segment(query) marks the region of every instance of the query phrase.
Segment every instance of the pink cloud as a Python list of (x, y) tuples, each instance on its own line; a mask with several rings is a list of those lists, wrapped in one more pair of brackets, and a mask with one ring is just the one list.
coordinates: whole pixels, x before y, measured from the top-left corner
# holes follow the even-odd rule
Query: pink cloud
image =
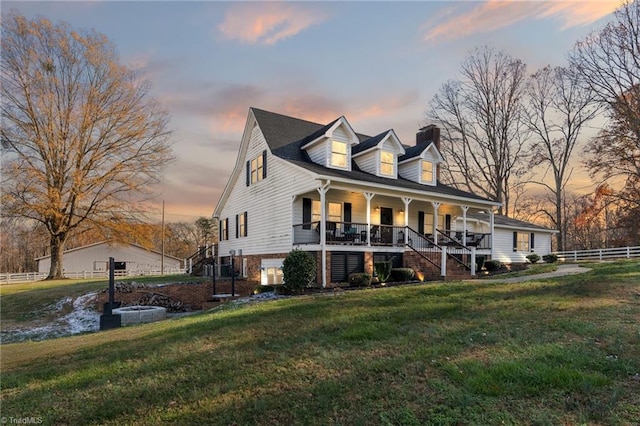
[(225, 38), (236, 40), (250, 44), (257, 44), (272, 45), (282, 40), (293, 36), (305, 29), (324, 20), (326, 15), (315, 10), (295, 4), (271, 3), (246, 3), (232, 6), (227, 12), (224, 21), (217, 27)]
[(468, 10), (466, 6), (449, 8), (436, 15), (423, 26), (424, 34), (424, 41), (431, 42), (457, 39), (476, 34), (485, 33), (509, 26), (526, 19), (558, 18), (562, 23), (561, 30), (576, 26), (589, 24), (613, 12), (621, 3), (617, 0), (593, 1), (528, 1), (506, 0), (487, 0)]

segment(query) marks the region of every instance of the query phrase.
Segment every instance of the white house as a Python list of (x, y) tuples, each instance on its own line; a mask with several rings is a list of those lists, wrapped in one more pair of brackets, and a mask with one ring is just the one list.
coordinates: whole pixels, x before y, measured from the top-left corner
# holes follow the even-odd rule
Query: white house
[[(63, 256), (63, 273), (92, 272), (99, 272), (108, 271), (108, 264), (110, 256), (114, 258), (116, 272), (123, 274), (134, 275), (143, 273), (156, 272), (160, 273), (162, 265), (162, 254), (134, 244), (114, 244), (105, 241), (64, 251)], [(181, 271), (181, 259), (165, 254), (164, 259), (164, 272), (168, 273)], [(38, 272), (45, 273), (49, 271), (51, 263), (51, 255), (35, 259), (38, 266)]]
[[(551, 237), (558, 231), (527, 222), (499, 215), (494, 215), (494, 224), (491, 249), (491, 258), (506, 263), (520, 263), (527, 262), (526, 255), (537, 254), (541, 257), (552, 252)], [(478, 213), (467, 215), (467, 226), (470, 231), (477, 234), (489, 232), (489, 214)], [(458, 217), (458, 227), (462, 219)]]
[[(264, 284), (282, 282), (281, 265), (288, 252), (295, 247), (307, 251), (317, 258), (319, 285), (342, 282), (353, 272), (372, 272), (374, 261), (392, 260), (395, 266), (411, 267), (421, 276), (435, 278), (474, 273), (476, 254), (502, 257), (502, 251), (494, 253), (493, 244), (498, 203), (443, 184), (439, 180), (439, 167), (444, 160), (439, 150), (439, 129), (432, 125), (419, 130), (414, 146), (404, 145), (390, 128), (373, 137), (356, 133), (344, 115), (324, 125), (254, 108), (250, 108), (234, 169), (215, 209), (213, 216), (218, 219), (220, 232), (218, 256), (221, 271), (229, 272), (232, 253), (236, 272)], [(550, 247), (550, 233), (536, 234), (536, 248)], [(472, 218), (474, 214), (486, 214), (488, 224), (483, 228)]]

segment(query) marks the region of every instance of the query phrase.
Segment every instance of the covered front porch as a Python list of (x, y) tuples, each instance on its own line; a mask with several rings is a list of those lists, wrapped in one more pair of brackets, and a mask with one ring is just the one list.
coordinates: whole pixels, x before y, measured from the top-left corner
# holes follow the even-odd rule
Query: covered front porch
[[(292, 203), (292, 246), (306, 250), (323, 252), (336, 250), (377, 251), (392, 248), (399, 251), (416, 253), (427, 261), (442, 268), (442, 275), (446, 275), (446, 259), (454, 257), (470, 269), (474, 269), (476, 254), (490, 256), (493, 237), (493, 203), (489, 201), (448, 197), (444, 194), (376, 188), (360, 187), (339, 182), (325, 181), (319, 188), (294, 197)], [(484, 229), (474, 222), (466, 220), (467, 213), (488, 213), (491, 221)]]

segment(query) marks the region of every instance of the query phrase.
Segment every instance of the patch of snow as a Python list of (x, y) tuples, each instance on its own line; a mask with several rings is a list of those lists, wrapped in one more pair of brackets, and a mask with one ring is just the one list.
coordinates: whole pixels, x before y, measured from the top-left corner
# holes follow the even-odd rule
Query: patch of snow
[(100, 314), (90, 307), (89, 302), (98, 294), (94, 292), (79, 297), (74, 300), (70, 297), (58, 301), (55, 305), (56, 311), (62, 310), (63, 306), (69, 303), (73, 300), (73, 310), (68, 314), (60, 318), (45, 326), (28, 329), (18, 329), (2, 332), (1, 339), (1, 343), (8, 343), (19, 342), (29, 340), (36, 341), (73, 335), (88, 332), (99, 331)]

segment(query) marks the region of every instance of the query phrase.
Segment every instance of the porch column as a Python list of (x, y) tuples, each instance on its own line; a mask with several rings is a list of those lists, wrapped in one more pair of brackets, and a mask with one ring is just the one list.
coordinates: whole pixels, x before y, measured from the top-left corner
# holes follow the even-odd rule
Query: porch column
[(439, 238), (437, 230), (438, 228), (438, 210), (441, 204), (440, 202), (431, 202), (432, 205), (434, 210), (433, 219), (433, 230), (432, 230), (434, 242), (438, 245), (438, 240)]
[(402, 200), (404, 204), (404, 224), (405, 228), (404, 237), (404, 245), (408, 245), (408, 233), (409, 211), (409, 205), (412, 200), (412, 199), (407, 197), (403, 197)]
[(329, 189), (330, 181), (327, 181), (324, 185), (317, 189), (320, 195), (321, 218), (320, 219), (320, 238), (321, 252), (322, 284), (322, 288), (326, 287), (327, 280), (326, 265), (327, 267), (326, 254), (326, 194)]
[(371, 227), (371, 201), (375, 195), (375, 194), (367, 192), (366, 191), (363, 195), (366, 201), (366, 213), (367, 229), (366, 233), (367, 235), (367, 239), (366, 243), (369, 248), (371, 245), (370, 233)]
[(475, 276), (477, 271), (476, 270), (476, 247), (470, 247), (471, 255), (470, 265), (471, 269), (470, 274), (471, 272), (471, 276)]
[(494, 233), (494, 214), (493, 210), (489, 210), (489, 224), (491, 236), (491, 249), (493, 255), (494, 240), (495, 242)]
[(467, 237), (466, 239), (467, 233), (467, 212), (469, 208), (469, 206), (464, 205), (462, 206), (461, 206), (463, 213), (463, 239), (463, 243), (466, 247), (467, 243)]

